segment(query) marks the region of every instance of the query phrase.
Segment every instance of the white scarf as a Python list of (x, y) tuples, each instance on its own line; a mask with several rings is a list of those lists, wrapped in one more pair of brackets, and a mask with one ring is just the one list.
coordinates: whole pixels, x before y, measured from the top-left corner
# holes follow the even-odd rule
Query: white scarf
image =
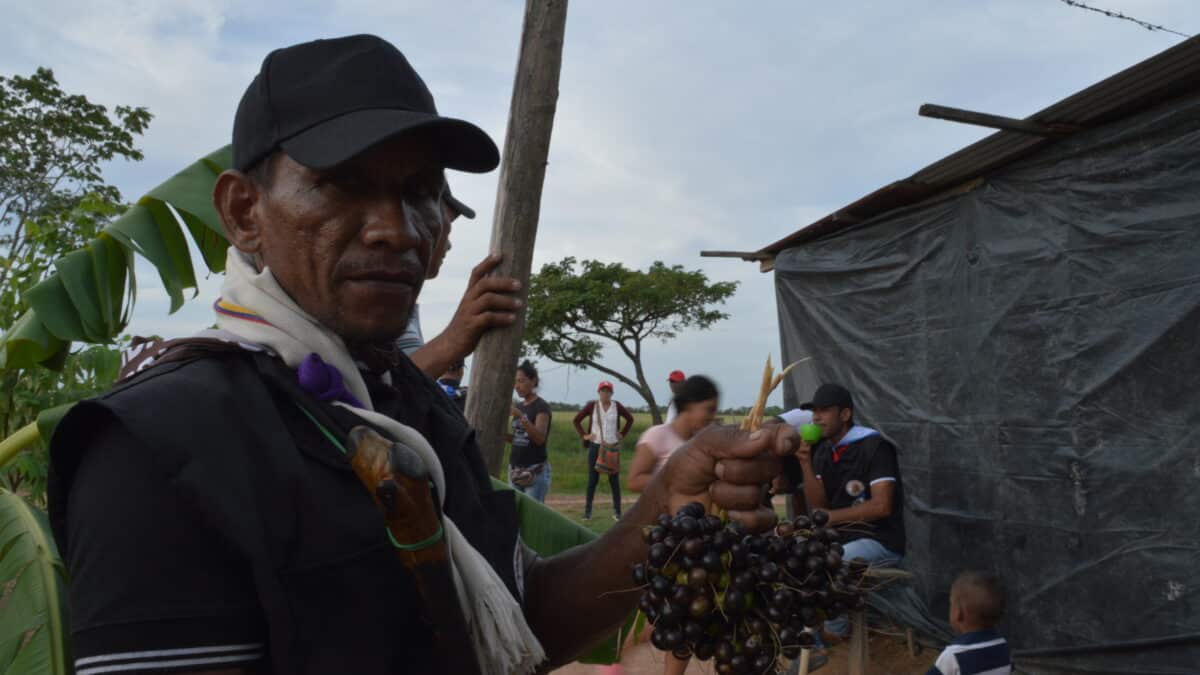
[[(375, 411), (364, 381), (343, 340), (302, 310), (280, 286), (268, 269), (256, 272), (244, 255), (231, 246), (227, 254), (226, 277), (222, 286), (221, 312), (217, 313), (217, 327), (241, 338), (240, 342), (262, 345), (279, 355), (289, 367), (296, 368), (310, 354), (315, 353), (341, 373), (346, 387), (365, 407), (361, 409), (342, 402), (334, 402), (374, 425), (421, 455), (442, 501), (446, 492), (444, 471), (434, 450), (418, 431)], [(546, 658), (544, 649), (528, 625), (520, 607), (487, 561), (467, 540), (443, 510), (445, 535), (459, 600), (469, 625), (482, 671), (487, 675), (508, 675), (532, 673)]]

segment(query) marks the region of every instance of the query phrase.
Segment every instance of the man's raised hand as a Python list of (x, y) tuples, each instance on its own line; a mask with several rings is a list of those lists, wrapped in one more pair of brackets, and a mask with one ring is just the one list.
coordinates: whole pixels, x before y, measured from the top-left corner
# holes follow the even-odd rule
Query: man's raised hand
[(455, 313), (446, 329), (428, 343), (412, 354), (412, 360), (423, 372), (434, 378), (441, 376), (451, 364), (462, 360), (474, 352), (483, 334), (490, 329), (512, 325), (524, 303), (517, 296), (521, 290), (520, 282), (510, 277), (486, 276), (501, 263), (502, 255), (493, 252), (472, 270), (466, 290)]
[(775, 512), (762, 501), (774, 478), (782, 472), (780, 457), (794, 453), (799, 441), (797, 433), (789, 425), (772, 425), (749, 434), (734, 427), (713, 425), (700, 432), (690, 441), (676, 451), (655, 480), (665, 497), (667, 512), (672, 513), (688, 502), (697, 501), (726, 510), (729, 517), (740, 522), (752, 531), (763, 530), (773, 526), (777, 520)]

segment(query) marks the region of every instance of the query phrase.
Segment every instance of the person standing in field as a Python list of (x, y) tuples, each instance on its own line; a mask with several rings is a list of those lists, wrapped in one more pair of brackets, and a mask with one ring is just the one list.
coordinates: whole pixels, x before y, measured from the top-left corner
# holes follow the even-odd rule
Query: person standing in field
[[(595, 490), (599, 480), (597, 465), (601, 450), (605, 448), (618, 448), (622, 440), (628, 433), (634, 422), (633, 415), (618, 401), (613, 400), (613, 384), (602, 380), (597, 389), (598, 400), (590, 401), (573, 419), (574, 428), (587, 447), (588, 478), (584, 519), (590, 521)], [(619, 465), (616, 471), (606, 471), (612, 494), (615, 520), (621, 517), (620, 474)], [(590, 417), (589, 428), (585, 433), (582, 422)], [(618, 417), (623, 424), (618, 424)]]
[(669, 374), (668, 381), (672, 396), (667, 408), (666, 423), (671, 423), (674, 419), (677, 413), (677, 408), (675, 398), (686, 379), (686, 375), (680, 370), (674, 370)]
[(536, 394), (539, 381), (537, 369), (531, 361), (524, 361), (518, 367), (513, 389), (520, 399), (511, 409), (512, 425), (509, 482), (513, 487), (540, 502), (544, 502), (551, 481), (551, 470), (546, 447), (552, 415), (549, 405)]

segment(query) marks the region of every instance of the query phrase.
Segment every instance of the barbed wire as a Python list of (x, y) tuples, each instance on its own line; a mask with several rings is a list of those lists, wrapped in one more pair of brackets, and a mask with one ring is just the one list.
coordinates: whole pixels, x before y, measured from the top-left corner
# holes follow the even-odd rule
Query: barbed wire
[(1059, 0), (1069, 6), (1102, 14), (1109, 17), (1129, 21), (1150, 31), (1158, 31), (1170, 33), (1181, 37), (1188, 38), (1193, 36), (1166, 27), (1161, 25), (1154, 24), (1131, 17), (1117, 11), (1104, 9), (1091, 6), (1077, 0)]

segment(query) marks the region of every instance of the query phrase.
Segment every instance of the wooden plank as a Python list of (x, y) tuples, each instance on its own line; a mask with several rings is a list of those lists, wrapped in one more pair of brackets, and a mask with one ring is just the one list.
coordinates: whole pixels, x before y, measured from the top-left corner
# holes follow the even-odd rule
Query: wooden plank
[[(558, 93), (568, 0), (527, 0), (521, 42), (499, 179), (490, 248), (505, 255), (495, 274), (517, 278), (527, 290), (539, 217), (540, 205)], [(481, 339), (473, 359), (466, 413), (467, 420), (474, 428), (490, 473), (501, 477), (501, 462), (517, 361), (524, 329), (525, 315), (521, 312), (514, 326), (490, 331)]]
[(772, 259), (773, 255), (769, 253), (760, 252), (724, 251), (700, 251), (700, 257), (723, 258), (739, 258), (746, 261), (762, 261)]
[(1058, 124), (1045, 124), (1038, 122), (931, 104), (923, 104), (917, 113), (921, 116), (968, 124), (1041, 136), (1056, 136), (1072, 133), (1079, 130), (1078, 126)]

